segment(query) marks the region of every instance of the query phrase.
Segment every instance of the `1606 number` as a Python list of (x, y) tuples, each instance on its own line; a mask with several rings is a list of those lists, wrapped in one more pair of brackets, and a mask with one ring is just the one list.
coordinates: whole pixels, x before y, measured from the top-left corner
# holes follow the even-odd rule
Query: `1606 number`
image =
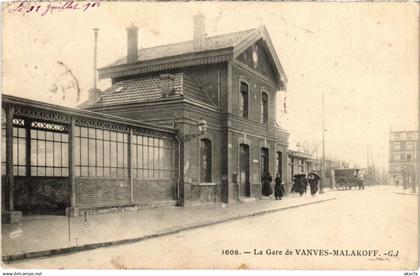
[(223, 250), (222, 251), (222, 255), (240, 255), (240, 254), (239, 250), (225, 249)]

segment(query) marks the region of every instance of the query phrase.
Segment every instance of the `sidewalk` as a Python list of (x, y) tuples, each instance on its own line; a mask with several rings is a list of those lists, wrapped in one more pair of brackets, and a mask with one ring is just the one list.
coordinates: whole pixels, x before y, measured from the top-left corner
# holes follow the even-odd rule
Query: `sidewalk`
[(307, 196), (290, 195), (282, 200), (258, 200), (253, 202), (206, 205), (202, 206), (161, 208), (139, 210), (122, 213), (103, 214), (83, 217), (50, 216), (24, 217), (21, 223), (16, 225), (8, 224), (2, 224), (2, 259), (6, 262), (22, 259), (61, 254), (102, 247), (139, 241), (147, 239), (176, 233), (182, 231), (257, 215), (326, 201), (336, 199), (330, 194), (326, 193), (315, 197)]

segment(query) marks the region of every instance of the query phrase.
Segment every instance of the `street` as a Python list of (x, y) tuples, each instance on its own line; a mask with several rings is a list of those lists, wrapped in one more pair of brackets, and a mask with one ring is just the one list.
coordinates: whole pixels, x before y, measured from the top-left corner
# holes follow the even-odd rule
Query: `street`
[(329, 191), (335, 195), (336, 200), (276, 212), (261, 216), (247, 218), (197, 229), (126, 245), (103, 248), (66, 255), (11, 263), (8, 268), (99, 268), (103, 269), (122, 268), (210, 268), (289, 269), (293, 268), (306, 269), (328, 268), (333, 269), (402, 269), (407, 270), (416, 268), (418, 246), (417, 224), (418, 212), (418, 197), (393, 193), (391, 186), (368, 187), (363, 191), (356, 190), (346, 191)]

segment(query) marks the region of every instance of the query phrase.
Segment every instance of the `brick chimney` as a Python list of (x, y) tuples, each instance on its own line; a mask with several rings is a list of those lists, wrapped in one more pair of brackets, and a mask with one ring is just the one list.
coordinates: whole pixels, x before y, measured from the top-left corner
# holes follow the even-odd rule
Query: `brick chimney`
[(194, 15), (193, 20), (193, 49), (196, 50), (203, 50), (205, 47), (205, 16), (199, 12), (198, 14)]
[(160, 80), (161, 96), (164, 97), (170, 96), (174, 94), (175, 90), (174, 89), (174, 84), (175, 76), (171, 74), (161, 74), (163, 75), (159, 75)]
[(134, 25), (133, 26), (133, 22), (130, 27), (127, 28), (127, 63), (134, 63), (138, 61), (138, 27)]

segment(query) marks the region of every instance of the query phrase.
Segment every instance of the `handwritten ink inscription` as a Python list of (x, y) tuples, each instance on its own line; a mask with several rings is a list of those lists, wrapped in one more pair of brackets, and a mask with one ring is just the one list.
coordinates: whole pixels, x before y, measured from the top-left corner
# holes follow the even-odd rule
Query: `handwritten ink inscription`
[(44, 16), (48, 14), (52, 14), (65, 11), (81, 11), (85, 12), (89, 10), (95, 9), (100, 7), (101, 1), (87, 2), (65, 1), (66, 2), (54, 3), (48, 3), (46, 2), (42, 3), (20, 2), (14, 2), (8, 9), (8, 13), (15, 14), (36, 14), (42, 16)]

